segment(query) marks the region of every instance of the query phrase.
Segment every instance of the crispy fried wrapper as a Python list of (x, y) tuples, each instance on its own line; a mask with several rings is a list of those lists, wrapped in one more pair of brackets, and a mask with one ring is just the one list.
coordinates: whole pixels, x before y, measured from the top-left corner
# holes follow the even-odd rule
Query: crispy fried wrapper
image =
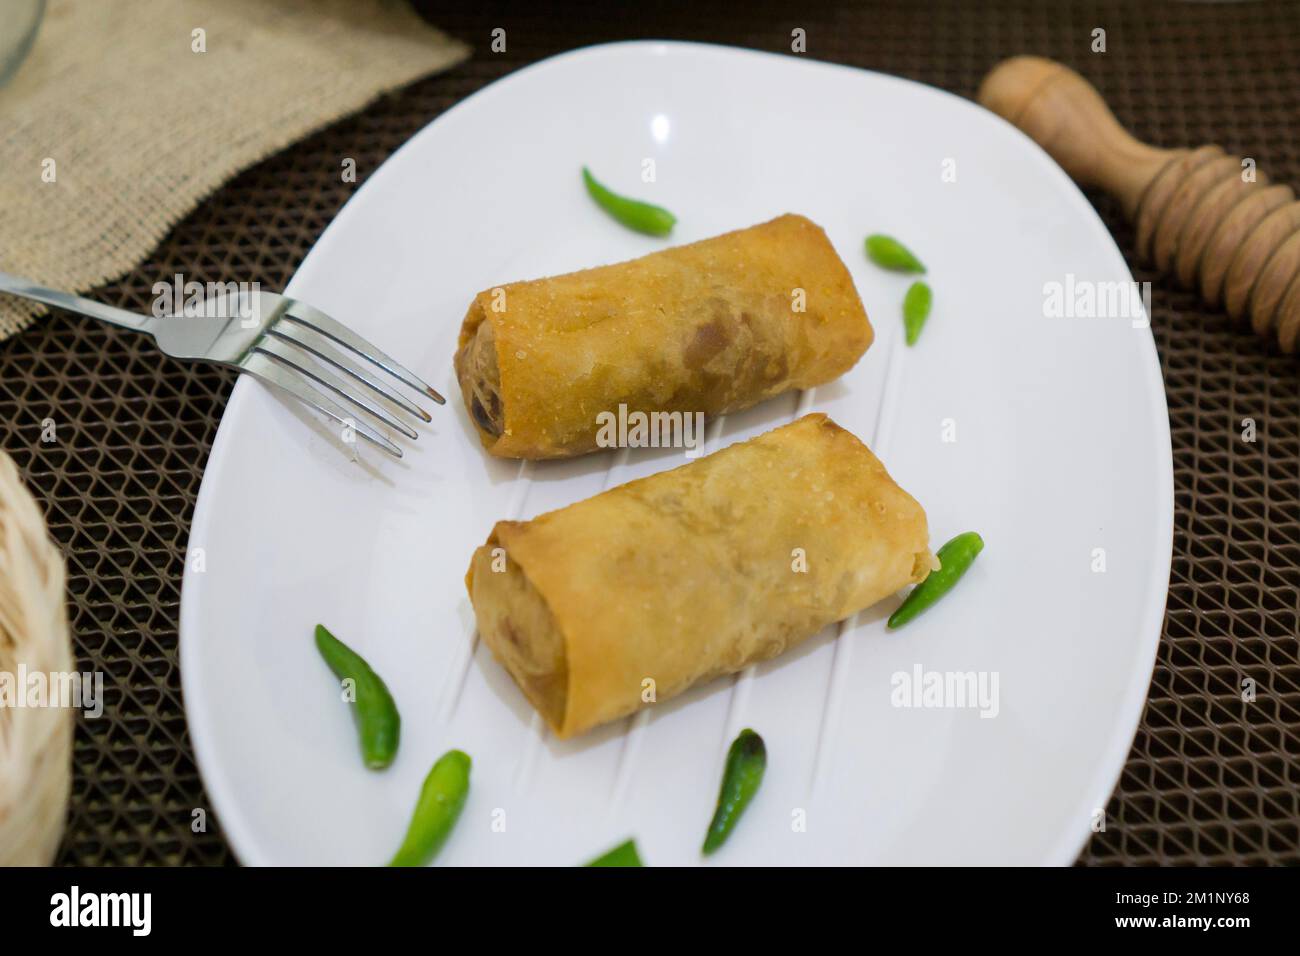
[(804, 389), (828, 382), (850, 369), (872, 343), (873, 331), (849, 273), (820, 227), (799, 215), (785, 215), (766, 223), (623, 263), (486, 290), (475, 298), (462, 324), (455, 366), (466, 408), (485, 449), (497, 457), (536, 459), (574, 456), (596, 450), (601, 412), (683, 412), (714, 416), (739, 410), (791, 389)]
[(650, 685), (659, 703), (691, 686), (779, 654), (824, 628), (924, 578), (933, 567), (925, 513), (859, 439), (819, 413), (678, 468), (629, 483), (527, 522), (501, 521), (474, 555), (465, 579), (482, 639), (558, 736), (570, 737), (638, 710)]

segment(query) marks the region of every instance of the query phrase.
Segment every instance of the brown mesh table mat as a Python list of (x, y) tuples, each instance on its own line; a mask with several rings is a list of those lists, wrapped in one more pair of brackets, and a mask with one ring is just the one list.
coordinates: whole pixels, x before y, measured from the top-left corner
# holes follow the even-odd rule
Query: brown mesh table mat
[[(1282, 4), (861, 4), (784, 10), (761, 3), (719, 4), (707, 0), (673, 12), (655, 3), (575, 6), (568, 14), (526, 7), (482, 16), (418, 3), (436, 24), (475, 45), (475, 57), (462, 67), (397, 94), (239, 176), (179, 225), (140, 269), (96, 295), (118, 306), (148, 310), (153, 283), (178, 272), (205, 280), (236, 279), (281, 289), (322, 230), (357, 186), (339, 181), (341, 161), (353, 157), (362, 181), (404, 140), (466, 95), (536, 59), (589, 43), (662, 36), (788, 51), (792, 28), (807, 30), (808, 56), (902, 75), (972, 97), (985, 70), (1005, 56), (1028, 51), (1058, 58), (1091, 78), (1134, 134), (1161, 147), (1214, 142), (1257, 161), (1274, 179), (1300, 186), (1300, 7)], [(1300, 365), (1271, 351), (1168, 281), (1135, 267), (1137, 280), (1155, 280), (1153, 325), (1166, 382), (1172, 429), (1177, 509), (1171, 588), (1158, 658), (1140, 729), (1107, 812), (1108, 824), (1083, 850), (1081, 863), (1251, 864), (1300, 862)], [(196, 834), (191, 813), (208, 805), (186, 733), (177, 659), (179, 592), (188, 528), (205, 460), (234, 377), (170, 361), (144, 337), (59, 314), (0, 346), (0, 440), (45, 505), (52, 532), (68, 556), (71, 620), (81, 668), (105, 671), (106, 714), (78, 724), (72, 806), (60, 862), (80, 864), (219, 864), (233, 861), (215, 818)], [(1114, 203), (1092, 196), (1132, 265), (1133, 235)], [(488, 49), (494, 27), (508, 31), (504, 54)], [(1107, 53), (1089, 51), (1095, 27), (1107, 32)], [(41, 443), (42, 420), (55, 421), (57, 441)], [(1258, 699), (1243, 703), (1241, 681), (1255, 679)], [(1244, 418), (1257, 422), (1258, 441), (1242, 441)]]

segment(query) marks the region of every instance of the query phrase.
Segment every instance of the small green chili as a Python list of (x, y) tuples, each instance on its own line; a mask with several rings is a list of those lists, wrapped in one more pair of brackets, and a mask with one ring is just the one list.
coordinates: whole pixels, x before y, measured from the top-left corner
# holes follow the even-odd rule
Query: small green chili
[(910, 250), (894, 238), (881, 234), (874, 234), (867, 237), (865, 242), (866, 254), (874, 263), (884, 268), (902, 272), (925, 273), (926, 269)]
[(904, 299), (903, 308), (906, 342), (910, 347), (915, 344), (930, 313), (932, 302), (932, 291), (926, 283), (918, 280), (909, 287)]
[(661, 207), (615, 194), (596, 180), (584, 165), (582, 172), (587, 191), (597, 204), (616, 220), (634, 231), (660, 237), (668, 235), (677, 221), (674, 215)]
[(463, 751), (453, 749), (444, 754), (433, 766), (425, 780), (403, 843), (388, 865), (392, 867), (424, 866), (431, 861), (448, 838), (466, 802), (472, 761)]
[(980, 535), (974, 532), (966, 532), (955, 537), (939, 549), (937, 556), (941, 566), (916, 586), (888, 620), (888, 627), (892, 629), (905, 624), (935, 603), (952, 588), (971, 565), (978, 554), (982, 551), (984, 544)]
[(703, 843), (702, 854), (709, 855), (722, 846), (759, 788), (766, 766), (766, 750), (763, 738), (751, 729), (743, 729), (730, 746), (727, 757), (716, 809)]
[(352, 681), (353, 712), (365, 765), (371, 769), (383, 769), (391, 764), (398, 749), (400, 734), (400, 716), (394, 701), (386, 685), (362, 657), (336, 638), (322, 625), (317, 624), (315, 631), (315, 641), (320, 654), (331, 670), (342, 681)]
[(640, 867), (644, 866), (639, 856), (634, 838), (630, 839), (584, 865), (588, 867)]

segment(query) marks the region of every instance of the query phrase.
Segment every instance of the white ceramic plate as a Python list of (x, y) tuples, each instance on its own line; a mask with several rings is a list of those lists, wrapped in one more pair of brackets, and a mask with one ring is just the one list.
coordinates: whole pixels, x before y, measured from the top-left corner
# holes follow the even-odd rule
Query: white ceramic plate
[[(767, 780), (717, 864), (1070, 863), (1120, 774), (1145, 699), (1165, 602), (1171, 550), (1172, 466), (1165, 397), (1151, 333), (1125, 318), (1048, 318), (1044, 283), (1132, 281), (1113, 240), (1080, 192), (1035, 145), (1006, 123), (959, 97), (899, 79), (797, 58), (708, 46), (641, 42), (584, 49), (516, 72), (442, 115), (378, 169), (320, 239), (289, 288), (407, 361), (450, 397), (400, 464), (367, 447), (347, 448), (317, 419), (245, 378), (238, 383), (215, 441), (194, 517), (181, 614), (183, 687), (195, 750), (222, 829), (245, 864), (371, 864), (385, 861), (400, 841), (424, 774), (442, 751), (459, 746), (475, 758), (469, 803), (439, 863), (576, 864), (633, 835), (649, 864), (696, 864), (729, 739), (744, 725), (760, 730), (770, 751)], [(935, 545), (968, 528), (984, 534), (986, 551), (950, 598), (903, 630), (886, 633), (882, 606), (741, 678), (726, 678), (567, 744), (543, 733), (522, 697), (476, 638), (462, 575), (496, 519), (535, 515), (684, 460), (676, 453), (609, 453), (531, 467), (487, 458), (470, 429), (450, 367), (459, 324), (473, 293), (498, 284), (636, 257), (668, 244), (624, 231), (591, 204), (579, 181), (584, 162), (615, 189), (653, 199), (680, 215), (672, 243), (689, 242), (796, 210), (824, 226), (851, 271), (878, 334), (874, 347), (847, 377), (810, 394), (781, 397), (713, 427), (711, 448), (765, 431), (806, 408), (823, 410), (868, 442), (927, 511)], [(388, 681), (404, 716), (401, 754), (387, 773), (362, 769), (350, 716), (311, 641), (319, 621), (356, 647)], [(918, 347), (904, 347), (899, 308), (908, 280), (867, 263), (862, 238), (875, 230), (903, 237), (927, 263), (936, 307)], [(893, 707), (894, 674), (977, 671), (998, 677), (997, 716), (970, 709)], [(642, 183), (643, 160), (656, 161), (656, 183)]]

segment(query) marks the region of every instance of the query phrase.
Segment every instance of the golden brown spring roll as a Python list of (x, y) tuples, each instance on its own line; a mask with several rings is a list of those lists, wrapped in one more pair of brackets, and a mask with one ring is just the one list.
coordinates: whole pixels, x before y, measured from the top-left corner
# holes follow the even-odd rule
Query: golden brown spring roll
[(569, 737), (637, 710), (650, 694), (660, 702), (695, 684), (779, 654), (813, 634), (926, 576), (932, 567), (925, 512), (890, 476), (864, 443), (820, 413), (812, 415), (673, 470), (638, 480), (527, 522), (501, 521), (474, 555), (465, 579), (482, 639), (558, 736)]
[(830, 381), (850, 369), (871, 344), (874, 335), (850, 275), (821, 228), (800, 215), (785, 215), (766, 223), (623, 263), (485, 290), (472, 302), (461, 329), (455, 366), (466, 407), (484, 446), (493, 456), (534, 459), (574, 456), (596, 450), (600, 412), (684, 412), (714, 416), (742, 409), (788, 390), (808, 388)]

